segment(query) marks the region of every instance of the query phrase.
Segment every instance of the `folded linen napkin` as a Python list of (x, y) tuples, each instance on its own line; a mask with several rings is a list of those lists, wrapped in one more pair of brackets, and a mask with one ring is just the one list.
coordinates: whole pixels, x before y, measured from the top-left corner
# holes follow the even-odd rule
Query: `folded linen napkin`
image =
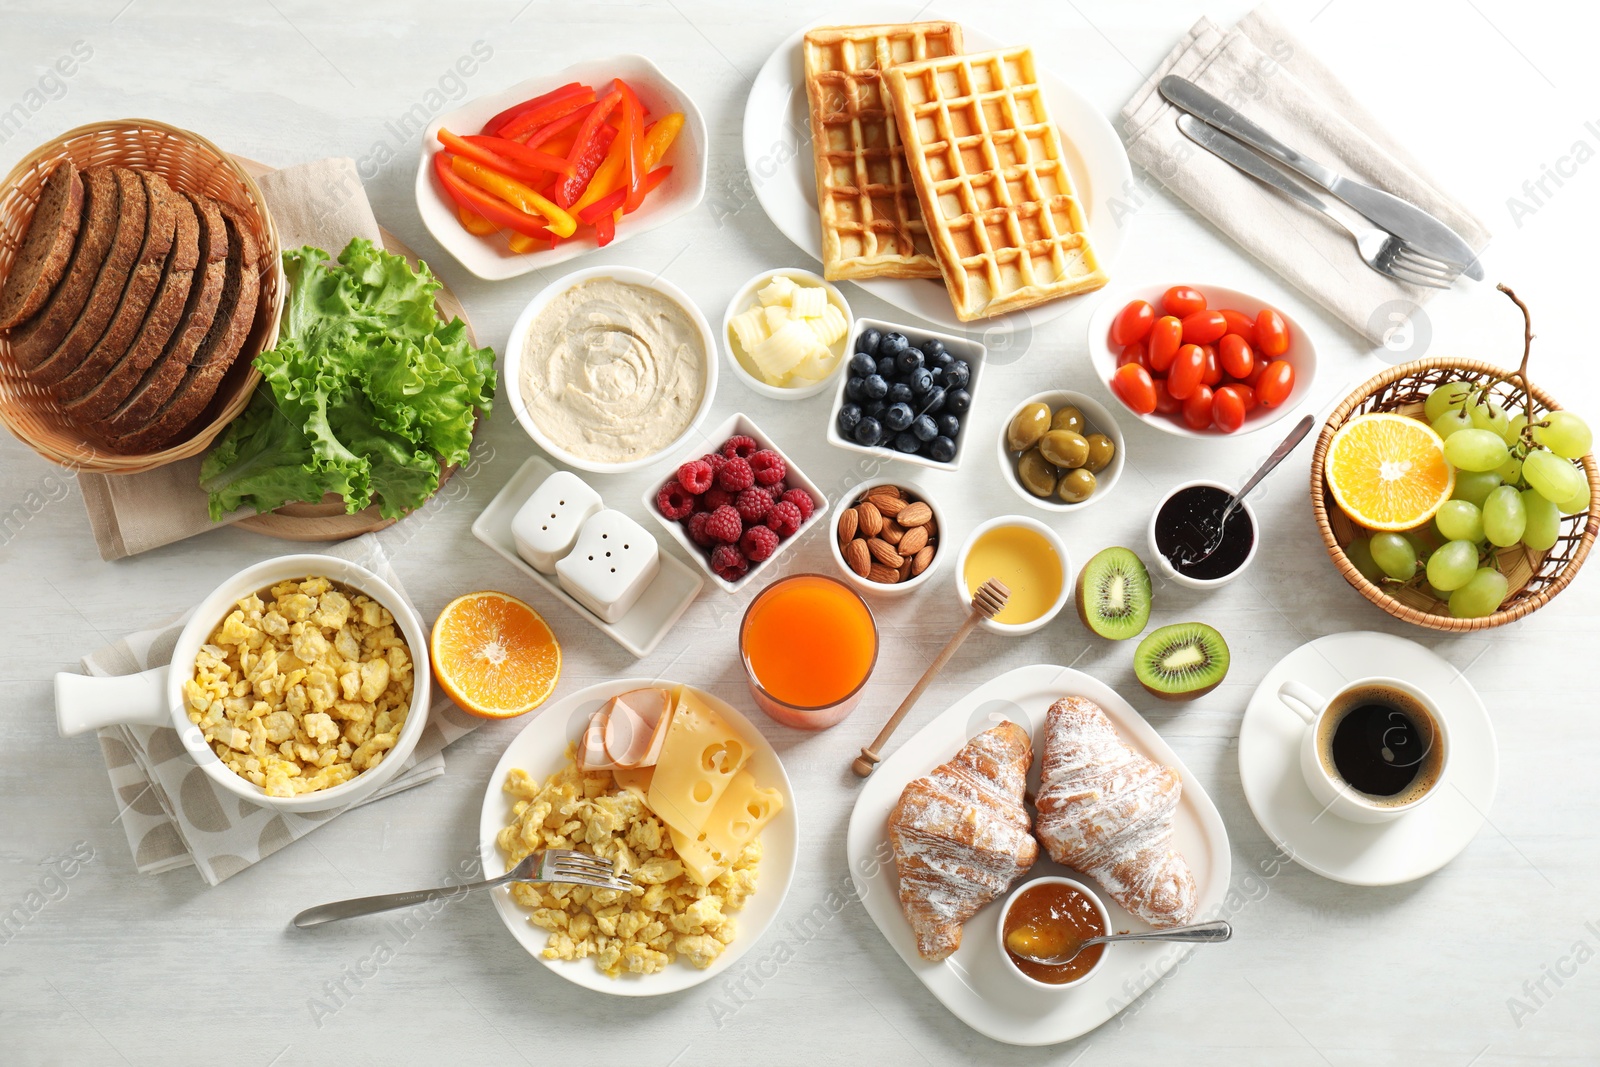
[[(206, 494), (198, 487), (200, 456), (134, 475), (79, 474), (78, 479), (99, 551), (105, 560), (119, 559), (191, 537), (255, 513), (251, 508), (238, 509), (215, 524), (209, 519)], [(326, 249), (335, 255), (353, 238), (362, 236), (382, 248), (383, 238), (352, 158), (330, 158), (260, 174), (256, 181), (272, 213), (283, 249), (296, 249), (306, 245)]]
[[(172, 727), (116, 726), (101, 729), (98, 734), (122, 822), (138, 871), (154, 874), (191, 865), (213, 886), (324, 824), (341, 813), (437, 778), (444, 773), (443, 749), (481, 724), (441, 695), (436, 695), (429, 712), (429, 721), (403, 771), (373, 795), (348, 807), (300, 814), (278, 812), (249, 803), (217, 787), (189, 758)], [(160, 628), (134, 633), (82, 659), (84, 673), (101, 676), (131, 674), (168, 663), (187, 614)], [(324, 550), (326, 554), (352, 560), (379, 575), (410, 605), (410, 601), (376, 535), (369, 534)]]
[[(1258, 8), (1225, 32), (1203, 17), (1176, 46), (1120, 113), (1130, 157), (1244, 248), (1374, 344), (1383, 345), (1395, 304), (1412, 309), (1437, 291), (1403, 284), (1367, 268), (1347, 232), (1239, 171), (1190, 141), (1175, 125), (1180, 112), (1159, 95), (1156, 84), (1169, 73), (1185, 77), (1220, 98), (1294, 148), (1339, 171), (1401, 197), (1445, 221), (1473, 248), (1481, 251), (1491, 236), (1482, 223), (1431, 179), (1414, 158), (1353, 99), (1341, 82), (1265, 7)], [(1330, 196), (1323, 197), (1353, 221), (1361, 221)]]

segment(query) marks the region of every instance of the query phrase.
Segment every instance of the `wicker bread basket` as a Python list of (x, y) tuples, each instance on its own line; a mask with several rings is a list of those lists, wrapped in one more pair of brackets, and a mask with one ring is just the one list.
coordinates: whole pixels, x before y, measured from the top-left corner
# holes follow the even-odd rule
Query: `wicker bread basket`
[(7, 275), (32, 216), (45, 178), (60, 159), (69, 158), (80, 168), (113, 164), (161, 174), (174, 189), (204, 194), (237, 209), (262, 250), (258, 301), (253, 329), (208, 406), (192, 423), (185, 439), (161, 451), (142, 455), (120, 455), (100, 445), (85, 430), (66, 419), (48, 391), (27, 380), (14, 360), (8, 342), (0, 334), (0, 417), (11, 432), (43, 457), (77, 471), (113, 474), (141, 472), (200, 453), (243, 410), (261, 377), (252, 362), (257, 354), (275, 344), (285, 287), (277, 231), (256, 182), (215, 144), (195, 134), (153, 120), (129, 119), (83, 125), (42, 145), (22, 159), (0, 185), (0, 279)]
[[(1324, 464), (1333, 435), (1352, 417), (1374, 411), (1419, 416), (1429, 392), (1448, 381), (1503, 379), (1508, 371), (1484, 362), (1438, 357), (1404, 364), (1376, 376), (1357, 389), (1330, 414), (1318, 440), (1311, 463), (1310, 490), (1315, 517), (1329, 553), (1344, 578), (1367, 599), (1402, 621), (1437, 630), (1463, 632), (1497, 627), (1533, 612), (1565, 588), (1574, 579), (1600, 530), (1600, 477), (1593, 455), (1584, 456), (1581, 463), (1590, 485), (1591, 501), (1589, 512), (1563, 517), (1560, 537), (1551, 549), (1541, 553), (1522, 546), (1499, 550), (1498, 562), (1512, 589), (1498, 612), (1482, 618), (1460, 619), (1451, 616), (1445, 603), (1434, 598), (1424, 587), (1382, 587), (1366, 579), (1347, 558), (1343, 546), (1368, 533), (1350, 520), (1339, 507), (1324, 481)], [(1489, 388), (1492, 395), (1509, 410), (1521, 391), (1516, 383), (1498, 380)], [(1537, 386), (1529, 383), (1529, 395), (1541, 410), (1555, 410), (1559, 406)]]

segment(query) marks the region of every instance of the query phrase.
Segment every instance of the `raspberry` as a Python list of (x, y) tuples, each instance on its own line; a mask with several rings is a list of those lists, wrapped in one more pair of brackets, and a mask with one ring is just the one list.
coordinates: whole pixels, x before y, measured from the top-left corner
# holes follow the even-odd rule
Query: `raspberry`
[(747, 459), (758, 450), (759, 446), (755, 440), (745, 435), (735, 435), (727, 440), (720, 451), (724, 456), (730, 459), (734, 458)]
[(693, 514), (695, 502), (693, 495), (675, 479), (671, 479), (657, 492), (656, 505), (659, 512), (670, 520), (678, 520)]
[(788, 490), (788, 486), (786, 482), (781, 480), (773, 484), (761, 487), (766, 490), (774, 502), (781, 500), (784, 493)]
[(702, 461), (710, 465), (713, 474), (720, 469), (726, 461), (726, 457), (719, 452), (709, 453), (702, 457)]
[(705, 492), (711, 488), (714, 473), (710, 464), (703, 460), (692, 460), (679, 467), (676, 474), (678, 482), (690, 492), (697, 495)]
[(756, 452), (747, 460), (754, 473), (755, 481), (761, 485), (769, 485), (782, 481), (786, 474), (786, 466), (777, 453), (771, 450), (761, 450)]
[(735, 506), (745, 524), (761, 523), (775, 503), (763, 488), (753, 486), (740, 492), (736, 497)]
[(733, 457), (716, 473), (717, 486), (731, 493), (737, 493), (752, 486), (755, 479), (749, 463), (743, 458)]
[(799, 507), (791, 501), (780, 501), (773, 505), (766, 518), (766, 525), (780, 537), (789, 537), (796, 533), (803, 521)]
[(810, 518), (815, 508), (815, 503), (809, 493), (802, 489), (796, 488), (787, 491), (782, 495), (781, 500), (795, 505), (800, 514), (802, 523)]
[(779, 536), (766, 526), (754, 526), (746, 530), (740, 542), (740, 548), (750, 562), (761, 562), (771, 557), (779, 545)]
[(743, 523), (737, 510), (729, 505), (722, 505), (712, 512), (706, 526), (706, 532), (715, 541), (731, 544), (738, 541), (743, 531)]
[(699, 511), (691, 515), (687, 523), (687, 531), (690, 538), (697, 546), (709, 548), (714, 542), (707, 530), (707, 526), (711, 517), (709, 512)]
[(749, 568), (749, 562), (736, 546), (729, 544), (723, 544), (714, 549), (711, 556), (711, 565), (714, 573), (726, 581), (735, 582), (744, 576)]
[(733, 504), (733, 494), (719, 487), (713, 487), (700, 497), (698, 506), (702, 511), (715, 512), (718, 508)]

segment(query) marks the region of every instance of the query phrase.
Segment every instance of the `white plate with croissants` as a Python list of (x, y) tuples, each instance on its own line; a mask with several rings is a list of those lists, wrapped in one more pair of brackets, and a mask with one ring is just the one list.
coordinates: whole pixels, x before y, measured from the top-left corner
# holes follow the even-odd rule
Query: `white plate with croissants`
[(846, 850), (857, 893), (886, 939), (929, 990), (963, 1022), (992, 1039), (1018, 1045), (1045, 1045), (1070, 1040), (1106, 1022), (1186, 955), (1186, 945), (1118, 943), (1086, 982), (1071, 989), (1049, 990), (1026, 984), (1005, 960), (995, 929), (1004, 897), (1027, 879), (1071, 871), (1098, 890), (1117, 932), (1175, 926), (1214, 917), (1227, 892), (1231, 857), (1226, 829), (1214, 804), (1165, 741), (1111, 688), (1079, 671), (1051, 664), (1015, 669), (979, 687), (942, 713), (879, 765), (864, 787), (850, 821)]

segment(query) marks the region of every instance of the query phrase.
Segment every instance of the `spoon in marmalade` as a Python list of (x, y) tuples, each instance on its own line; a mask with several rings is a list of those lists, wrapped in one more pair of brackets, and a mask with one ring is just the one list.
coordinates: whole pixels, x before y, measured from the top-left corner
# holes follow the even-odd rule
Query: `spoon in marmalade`
[(1073, 942), (1067, 934), (1069, 949), (1050, 956), (1035, 955), (1043, 941), (1038, 932), (1025, 926), (1020, 926), (1006, 934), (1006, 949), (1019, 958), (1044, 966), (1060, 966), (1070, 962), (1085, 949), (1094, 945), (1125, 941), (1141, 941), (1215, 943), (1230, 940), (1232, 933), (1231, 925), (1225, 919), (1165, 929), (1123, 934), (1104, 935)]

